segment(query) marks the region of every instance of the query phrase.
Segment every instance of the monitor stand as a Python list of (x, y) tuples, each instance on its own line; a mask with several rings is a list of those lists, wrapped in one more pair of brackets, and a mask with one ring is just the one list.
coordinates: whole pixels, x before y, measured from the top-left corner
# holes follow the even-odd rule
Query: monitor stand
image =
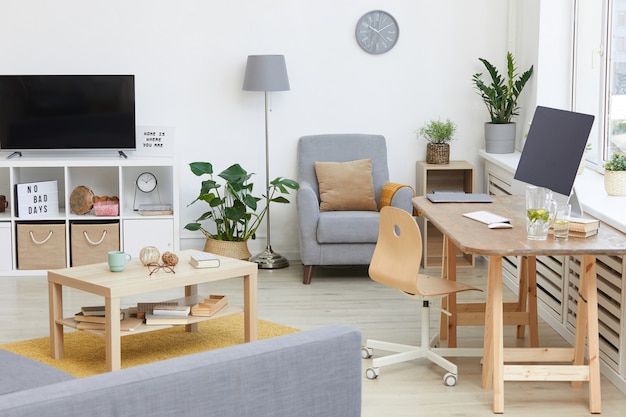
[(582, 205), (579, 200), (576, 193), (575, 186), (574, 186), (571, 193), (568, 201), (571, 206), (571, 216), (574, 217), (583, 217), (583, 210)]
[(6, 157), (6, 159), (11, 159), (17, 157), (22, 157), (22, 153), (19, 151), (15, 151)]

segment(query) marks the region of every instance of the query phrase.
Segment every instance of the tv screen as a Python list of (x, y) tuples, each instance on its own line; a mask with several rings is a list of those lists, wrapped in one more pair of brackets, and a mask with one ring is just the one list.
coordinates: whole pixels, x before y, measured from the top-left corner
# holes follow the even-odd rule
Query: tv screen
[(0, 149), (18, 151), (27, 150), (82, 149), (110, 149), (123, 150), (136, 149), (134, 83), (134, 75), (0, 75)]

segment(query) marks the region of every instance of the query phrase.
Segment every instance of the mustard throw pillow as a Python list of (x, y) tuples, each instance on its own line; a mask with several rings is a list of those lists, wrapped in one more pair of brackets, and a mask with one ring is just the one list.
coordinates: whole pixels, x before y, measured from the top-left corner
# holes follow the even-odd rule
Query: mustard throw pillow
[(318, 181), (321, 202), (320, 211), (356, 210), (361, 211), (377, 211), (377, 206), (375, 198), (371, 164), (371, 159), (343, 162), (315, 162), (315, 169)]

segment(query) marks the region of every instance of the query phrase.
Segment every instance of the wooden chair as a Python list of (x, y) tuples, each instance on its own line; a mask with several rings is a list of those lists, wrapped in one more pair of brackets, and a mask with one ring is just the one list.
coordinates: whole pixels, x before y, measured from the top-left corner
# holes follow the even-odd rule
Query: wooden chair
[(395, 352), (395, 354), (373, 359), (372, 366), (366, 370), (366, 375), (370, 380), (379, 376), (379, 367), (421, 358), (426, 358), (449, 372), (444, 375), (444, 383), (449, 386), (455, 385), (457, 380), (457, 366), (443, 357), (446, 356), (481, 356), (482, 349), (466, 349), (433, 347), (438, 341), (438, 336), (430, 338), (430, 307), (433, 298), (441, 298), (453, 293), (478, 289), (455, 281), (419, 274), (422, 250), (422, 242), (419, 227), (412, 216), (404, 210), (392, 207), (384, 207), (380, 213), (379, 235), (369, 270), (371, 279), (387, 286), (397, 289), (410, 296), (422, 301), (421, 324), (421, 346), (414, 346), (367, 339), (361, 355), (365, 359), (371, 357), (374, 349)]

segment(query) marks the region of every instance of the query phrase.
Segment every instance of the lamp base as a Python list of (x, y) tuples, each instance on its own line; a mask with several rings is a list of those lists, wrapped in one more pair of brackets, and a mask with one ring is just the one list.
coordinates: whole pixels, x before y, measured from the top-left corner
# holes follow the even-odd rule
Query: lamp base
[(249, 261), (257, 263), (260, 269), (276, 269), (283, 268), (289, 266), (289, 262), (286, 258), (279, 254), (274, 252), (269, 244), (265, 250), (261, 253), (250, 258)]

